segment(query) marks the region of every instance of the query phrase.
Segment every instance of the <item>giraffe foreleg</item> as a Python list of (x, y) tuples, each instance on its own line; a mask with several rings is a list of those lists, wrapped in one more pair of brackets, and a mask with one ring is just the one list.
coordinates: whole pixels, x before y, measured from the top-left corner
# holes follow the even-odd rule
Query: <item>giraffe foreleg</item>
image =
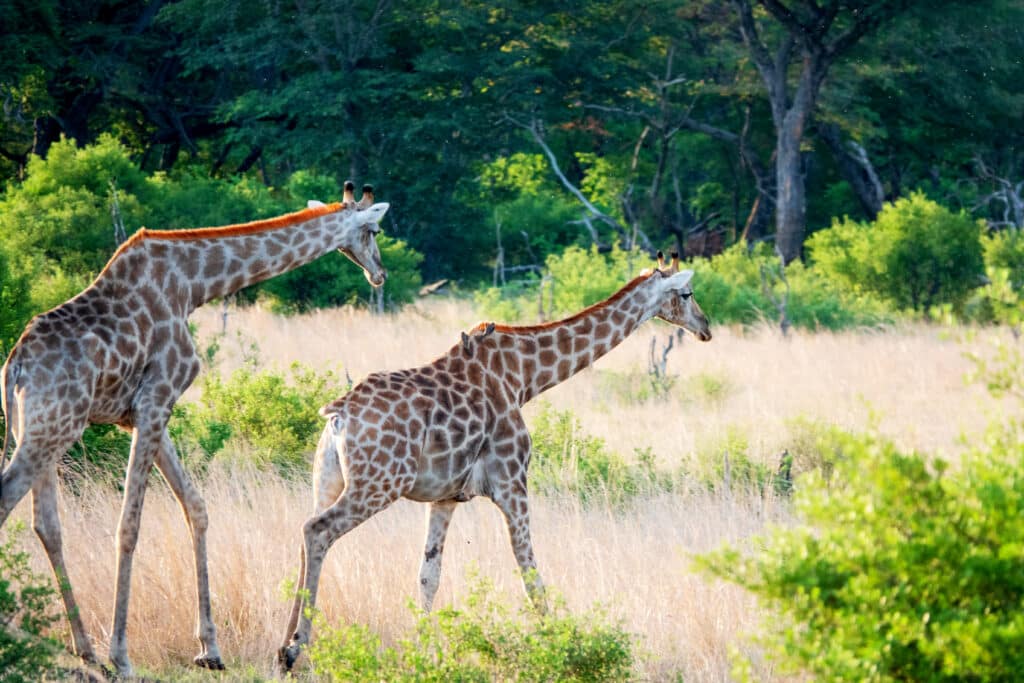
[(434, 598), (439, 585), (443, 551), (450, 520), (458, 502), (450, 501), (432, 502), (429, 507), (427, 531), (424, 552), (424, 557), (420, 568), (419, 577), (421, 597), (421, 608), (427, 612), (431, 610)]
[(63, 555), (61, 529), (57, 501), (57, 474), (56, 467), (50, 467), (44, 475), (36, 481), (33, 487), (33, 527), (46, 552), (63, 600), (72, 633), (75, 654), (88, 664), (97, 664), (97, 659), (86, 632), (72, 589)]
[(525, 591), (536, 609), (542, 613), (546, 612), (546, 602), (542, 580), (538, 572), (531, 539), (529, 512), (525, 481), (502, 489), (491, 497), (502, 511), (506, 519), (513, 553), (521, 571)]
[(201, 652), (192, 660), (197, 666), (215, 670), (224, 669), (217, 641), (216, 629), (212, 616), (209, 580), (207, 545), (208, 514), (202, 497), (180, 463), (173, 444), (168, 434), (164, 432), (156, 459), (156, 464), (176, 497), (182, 509), (192, 539), (196, 580), (197, 604), (198, 609), (196, 635), (201, 644)]

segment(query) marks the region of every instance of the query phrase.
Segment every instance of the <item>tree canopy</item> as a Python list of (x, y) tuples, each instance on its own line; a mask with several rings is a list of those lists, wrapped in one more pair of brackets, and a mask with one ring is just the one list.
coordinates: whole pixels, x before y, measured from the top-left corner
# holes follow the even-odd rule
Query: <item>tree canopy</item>
[[(379, 196), (392, 204), (385, 229), (421, 254), (423, 278), (489, 279), (500, 249), (504, 266), (543, 265), (545, 256), (571, 245), (609, 249), (615, 243), (710, 254), (738, 240), (774, 240), (787, 260), (800, 256), (803, 239), (840, 217), (874, 221), (883, 203), (919, 191), (944, 205), (995, 221), (1005, 218), (1013, 186), (1024, 174), (1021, 144), (1024, 1), (986, 0), (976, 3), (843, 0), (702, 0), (695, 2), (596, 0), (562, 2), (389, 0), (257, 2), (195, 0), (42, 2), (0, 2), (0, 95), (4, 101), (0, 161), (7, 201), (20, 190), (60, 205), (66, 198), (34, 186), (34, 165), (54, 154), (62, 137), (83, 148), (110, 136), (127, 151), (128, 167), (100, 165), (77, 186), (108, 200), (112, 183), (144, 205), (148, 198), (132, 190), (146, 178), (260, 184), (280, 207), (302, 174), (326, 180), (317, 188), (335, 194), (345, 178), (376, 184)], [(58, 244), (72, 260), (111, 250), (74, 222), (96, 220), (109, 209), (103, 200), (86, 216), (57, 217), (74, 235)], [(46, 235), (27, 235), (9, 218), (0, 239), (14, 254)], [(178, 208), (154, 217), (170, 228), (180, 219), (212, 224), (198, 208)], [(129, 231), (135, 228), (136, 207), (124, 206)], [(182, 192), (181, 205), (198, 199)]]

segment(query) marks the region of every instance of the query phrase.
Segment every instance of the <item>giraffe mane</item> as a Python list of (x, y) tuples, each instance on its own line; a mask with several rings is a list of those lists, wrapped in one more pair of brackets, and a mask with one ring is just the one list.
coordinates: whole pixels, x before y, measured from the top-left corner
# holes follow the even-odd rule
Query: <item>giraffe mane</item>
[[(528, 334), (550, 329), (575, 322), (593, 313), (619, 301), (658, 271), (654, 270), (639, 275), (605, 300), (598, 302), (564, 319), (534, 325), (514, 326), (498, 324), (494, 325), (493, 330), (499, 332)], [(470, 332), (477, 332), (484, 331), (486, 327), (494, 323), (481, 322)]]
[(139, 229), (119, 246), (100, 273), (104, 274), (116, 258), (129, 248), (147, 239), (168, 240), (194, 240), (208, 238), (219, 238), (251, 234), (289, 226), (343, 209), (347, 205), (337, 202), (306, 209), (272, 218), (225, 226), (171, 230), (152, 230), (144, 227)]
[(332, 203), (306, 209), (272, 218), (259, 220), (238, 224), (215, 227), (173, 230), (150, 230), (143, 227), (133, 235), (151, 239), (180, 240), (186, 240), (208, 238), (218, 238), (249, 234), (284, 227), (309, 220), (313, 218), (335, 212), (344, 207), (343, 203)]

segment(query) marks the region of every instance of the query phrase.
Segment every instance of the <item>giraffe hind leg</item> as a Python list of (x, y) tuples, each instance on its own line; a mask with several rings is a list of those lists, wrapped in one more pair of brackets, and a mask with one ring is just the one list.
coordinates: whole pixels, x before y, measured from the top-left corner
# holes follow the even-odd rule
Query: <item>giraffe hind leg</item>
[(315, 607), (320, 576), (327, 551), (344, 534), (387, 507), (401, 496), (402, 488), (397, 486), (373, 495), (367, 495), (362, 492), (368, 487), (367, 482), (360, 483), (349, 481), (345, 490), (333, 504), (321, 514), (311, 517), (303, 526), (305, 566), (301, 589), (305, 594), (301, 596), (305, 609), (300, 609), (297, 628), (288, 645), (280, 648), (277, 659), (278, 666), (281, 673), (287, 673), (292, 668), (302, 649), (309, 641), (311, 629), (311, 611)]
[(165, 431), (155, 463), (176, 497), (182, 509), (192, 539), (198, 610), (196, 636), (201, 644), (201, 652), (192, 661), (198, 666), (214, 670), (223, 670), (224, 666), (217, 643), (216, 627), (213, 620), (210, 596), (207, 545), (208, 514), (203, 499), (181, 465), (169, 436)]
[[(313, 496), (313, 516), (319, 515), (338, 499), (345, 486), (344, 474), (341, 468), (335, 438), (335, 432), (341, 433), (341, 425), (328, 424), (323, 430), (314, 459)], [(306, 564), (305, 545), (300, 543), (300, 558), (296, 589), (281, 649), (287, 649), (295, 636), (304, 598), (301, 588)]]
[(59, 517), (57, 501), (57, 474), (56, 467), (51, 467), (43, 477), (37, 480), (33, 487), (33, 527), (45, 550), (62, 597), (72, 633), (75, 654), (88, 664), (98, 664), (97, 658), (86, 633), (78, 606), (74, 596), (63, 555), (61, 527)]

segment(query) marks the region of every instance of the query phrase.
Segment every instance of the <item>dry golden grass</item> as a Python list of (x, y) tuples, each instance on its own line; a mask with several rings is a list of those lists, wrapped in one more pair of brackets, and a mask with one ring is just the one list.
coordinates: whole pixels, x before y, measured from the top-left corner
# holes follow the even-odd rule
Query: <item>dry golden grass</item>
[[(979, 390), (965, 386), (963, 348), (927, 326), (874, 332), (796, 334), (784, 339), (768, 329), (752, 334), (716, 327), (714, 341), (702, 345), (690, 337), (670, 355), (669, 370), (680, 377), (668, 400), (643, 404), (617, 402), (608, 392), (608, 373), (643, 371), (651, 335), (666, 336), (666, 328), (650, 324), (599, 363), (546, 395), (556, 408), (573, 410), (589, 433), (603, 437), (613, 449), (627, 455), (636, 447), (651, 447), (665, 466), (676, 468), (731, 427), (747, 433), (753, 454), (770, 463), (786, 445), (789, 419), (801, 414), (852, 429), (862, 429), (877, 410), (879, 430), (907, 448), (955, 453), (959, 434), (980, 432), (995, 404)], [(732, 498), (699, 493), (653, 498), (629, 510), (583, 509), (566, 500), (534, 499), (533, 533), (541, 575), (576, 610), (601, 601), (639, 637), (644, 658), (637, 673), (648, 680), (728, 681), (728, 648), (747, 649), (741, 634), (755, 630), (762, 615), (753, 601), (734, 587), (707, 580), (691, 571), (689, 556), (729, 541), (744, 542), (770, 521), (786, 518), (785, 503), (745, 495)], [(272, 656), (281, 639), (288, 606), (279, 587), (294, 574), (301, 525), (311, 506), (309, 489), (256, 473), (215, 471), (201, 484), (210, 512), (211, 577), (220, 643), (235, 676), (269, 675)], [(459, 333), (480, 319), (466, 306), (441, 300), (386, 318), (343, 309), (285, 319), (255, 308), (232, 312), (220, 356), (223, 371), (237, 367), (253, 339), (265, 364), (281, 368), (296, 361), (328, 370), (344, 365), (355, 380), (374, 370), (406, 367), (426, 362), (456, 343)], [(342, 539), (332, 550), (321, 583), (320, 605), (331, 623), (361, 622), (393, 641), (415, 622), (405, 603), (416, 595), (426, 507), (402, 501)], [(177, 506), (163, 484), (154, 483), (147, 498), (134, 572), (129, 629), (130, 653), (138, 669), (175, 678), (195, 654), (193, 573), (190, 544)], [(65, 551), (85, 622), (99, 654), (106, 653), (114, 571), (114, 536), (121, 502), (114, 493), (89, 486), (80, 496), (62, 496)], [(515, 602), (522, 591), (500, 513), (487, 501), (475, 500), (459, 508), (449, 536), (437, 605), (460, 605), (476, 572), (489, 578)], [(202, 339), (210, 340), (220, 323), (217, 311), (203, 309), (196, 317)], [(21, 540), (40, 571), (49, 571), (41, 547), (29, 532)], [(29, 520), (31, 510), (26, 498), (11, 518)]]

